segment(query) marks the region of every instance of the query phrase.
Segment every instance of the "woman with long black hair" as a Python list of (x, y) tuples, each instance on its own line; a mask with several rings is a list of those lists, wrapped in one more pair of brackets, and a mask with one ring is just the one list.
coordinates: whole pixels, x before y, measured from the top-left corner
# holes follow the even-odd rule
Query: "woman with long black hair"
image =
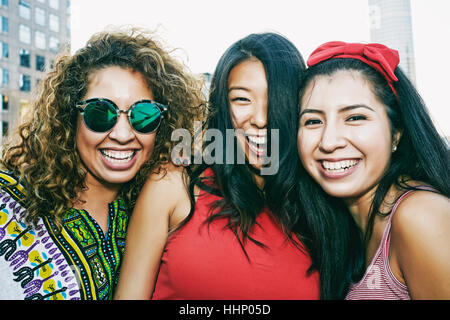
[[(399, 60), (398, 52), (380, 44), (360, 44), (334, 41), (324, 44), (315, 50), (308, 60), (309, 67), (300, 93), (301, 102), (298, 138), (299, 153), (303, 165), (300, 170), (306, 171), (299, 183), (299, 192), (310, 199), (307, 221), (314, 221), (318, 217), (338, 221), (352, 217), (360, 232), (350, 232), (348, 243), (354, 245), (355, 251), (340, 252), (343, 263), (353, 261), (348, 267), (350, 279), (354, 282), (346, 299), (450, 299), (450, 293), (450, 186), (448, 149), (433, 124), (422, 100), (414, 87), (398, 66)], [(336, 208), (346, 206), (350, 214), (324, 216), (320, 209), (328, 206)], [(313, 239), (314, 243), (324, 243), (329, 241), (326, 235)], [(336, 224), (336, 229), (345, 234), (347, 230)], [(323, 196), (322, 189), (330, 196)]]
[[(283, 36), (274, 33), (250, 34), (233, 44), (222, 56), (212, 79), (208, 115), (204, 133), (215, 137), (206, 147), (214, 161), (207, 161), (184, 169), (168, 167), (166, 175), (154, 174), (144, 187), (130, 222), (124, 260), (116, 298), (191, 299), (310, 299), (342, 297), (345, 277), (339, 267), (340, 252), (347, 242), (336, 237), (336, 242), (327, 248), (337, 249), (336, 255), (320, 256), (324, 248), (313, 244), (311, 240), (313, 232), (333, 232), (334, 226), (328, 225), (318, 228), (311, 228), (300, 209), (296, 185), (299, 167), (296, 142), (298, 95), (305, 67), (302, 57), (293, 44)], [(231, 130), (234, 139), (225, 139)], [(322, 268), (331, 272), (318, 275)]]

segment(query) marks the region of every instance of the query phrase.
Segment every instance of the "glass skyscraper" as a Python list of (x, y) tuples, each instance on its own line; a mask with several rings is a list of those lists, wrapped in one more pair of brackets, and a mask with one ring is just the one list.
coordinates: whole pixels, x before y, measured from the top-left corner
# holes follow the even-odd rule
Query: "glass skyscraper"
[(401, 68), (413, 83), (415, 83), (415, 69), (413, 43), (410, 0), (369, 0), (370, 24), (370, 30), (371, 42), (377, 42), (388, 46), (399, 51)]

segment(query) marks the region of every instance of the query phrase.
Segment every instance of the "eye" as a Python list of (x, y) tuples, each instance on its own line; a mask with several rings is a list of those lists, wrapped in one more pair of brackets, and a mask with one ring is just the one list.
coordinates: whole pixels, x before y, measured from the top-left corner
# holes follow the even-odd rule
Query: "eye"
[(368, 118), (366, 116), (362, 115), (355, 115), (350, 117), (346, 120), (351, 122), (365, 120)]
[(230, 99), (232, 100), (230, 101), (235, 102), (250, 102), (250, 99), (249, 99), (245, 97), (235, 97)]
[(309, 119), (304, 122), (304, 126), (310, 126), (319, 125), (323, 122), (321, 120), (317, 119)]

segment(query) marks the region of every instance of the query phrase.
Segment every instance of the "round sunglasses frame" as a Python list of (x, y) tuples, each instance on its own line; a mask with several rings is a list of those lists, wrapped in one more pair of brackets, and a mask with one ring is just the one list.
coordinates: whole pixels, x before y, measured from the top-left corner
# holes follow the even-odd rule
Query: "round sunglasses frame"
[[(143, 99), (135, 102), (131, 104), (127, 110), (121, 110), (114, 102), (109, 99), (105, 98), (93, 98), (85, 100), (76, 103), (75, 109), (80, 112), (83, 116), (83, 120), (88, 129), (94, 132), (99, 133), (105, 133), (111, 131), (117, 123), (121, 113), (127, 114), (128, 121), (133, 130), (141, 134), (149, 134), (155, 132), (159, 127), (162, 121), (167, 113), (168, 107), (163, 104), (157, 102), (152, 100), (147, 99)], [(85, 118), (84, 113), (86, 107), (89, 103), (103, 101), (113, 106), (116, 112), (116, 121), (113, 126), (109, 129), (105, 131), (100, 131), (92, 129), (86, 122)], [(140, 103), (148, 103), (152, 104), (158, 108), (160, 112), (159, 122), (155, 129), (149, 132), (142, 132), (136, 129), (131, 122), (130, 118), (132, 109)]]

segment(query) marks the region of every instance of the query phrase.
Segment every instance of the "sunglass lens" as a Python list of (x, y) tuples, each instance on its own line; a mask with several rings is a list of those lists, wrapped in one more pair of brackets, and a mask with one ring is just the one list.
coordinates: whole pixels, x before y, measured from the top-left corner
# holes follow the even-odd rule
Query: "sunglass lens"
[(153, 104), (148, 102), (143, 102), (136, 104), (133, 108), (131, 112), (130, 119), (131, 124), (136, 131), (143, 133), (150, 133), (156, 130), (160, 124), (161, 118), (161, 113), (160, 109)]
[(84, 120), (87, 126), (92, 130), (98, 132), (104, 132), (108, 131), (113, 128), (117, 120), (117, 113), (113, 105), (112, 105), (106, 101), (95, 101), (87, 104), (84, 110)]

